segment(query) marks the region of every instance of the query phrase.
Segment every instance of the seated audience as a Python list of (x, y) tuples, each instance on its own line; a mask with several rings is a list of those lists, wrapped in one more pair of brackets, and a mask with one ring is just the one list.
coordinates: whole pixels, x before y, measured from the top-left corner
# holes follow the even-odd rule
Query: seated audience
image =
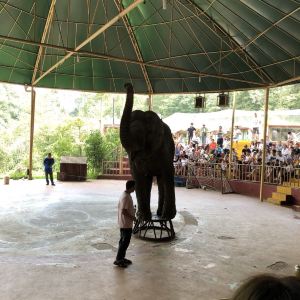
[(249, 279), (240, 286), (231, 299), (232, 300), (300, 300), (300, 279), (294, 276), (284, 277), (276, 277), (272, 275), (258, 275)]

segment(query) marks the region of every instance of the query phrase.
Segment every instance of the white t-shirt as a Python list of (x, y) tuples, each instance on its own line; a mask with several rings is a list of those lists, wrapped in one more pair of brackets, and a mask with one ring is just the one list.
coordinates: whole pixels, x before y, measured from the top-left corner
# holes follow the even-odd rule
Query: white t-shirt
[(291, 155), (291, 152), (289, 148), (282, 148), (281, 153), (282, 151), (282, 156), (287, 156)]
[(223, 143), (223, 149), (230, 149), (230, 141), (225, 139)]
[(126, 209), (130, 215), (134, 216), (134, 210), (133, 201), (131, 195), (125, 191), (124, 191), (120, 197), (118, 205), (118, 223), (120, 228), (132, 228), (133, 224), (133, 220), (123, 214), (122, 213), (122, 209)]
[(258, 128), (260, 125), (260, 121), (258, 117), (255, 118), (254, 116), (253, 124), (253, 128)]

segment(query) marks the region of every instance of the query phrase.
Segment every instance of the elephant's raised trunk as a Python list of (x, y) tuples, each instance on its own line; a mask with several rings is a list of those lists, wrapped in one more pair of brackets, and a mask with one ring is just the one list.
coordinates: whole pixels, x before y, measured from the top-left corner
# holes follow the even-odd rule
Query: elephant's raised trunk
[(120, 125), (120, 138), (122, 146), (127, 150), (130, 146), (131, 145), (130, 126), (131, 114), (133, 106), (133, 98), (134, 92), (132, 84), (128, 83), (126, 83), (124, 87), (126, 88), (127, 94), (126, 101), (123, 112)]

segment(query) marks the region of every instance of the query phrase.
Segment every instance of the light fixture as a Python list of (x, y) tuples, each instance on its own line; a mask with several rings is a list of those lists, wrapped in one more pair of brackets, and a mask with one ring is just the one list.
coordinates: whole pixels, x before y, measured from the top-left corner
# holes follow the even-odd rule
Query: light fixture
[(76, 58), (77, 62), (78, 64), (80, 60), (79, 58), (79, 55), (77, 53), (77, 60)]
[(206, 100), (204, 96), (196, 96), (195, 101), (195, 108), (202, 108), (202, 109), (206, 107)]
[(220, 93), (217, 97), (218, 106), (223, 107), (228, 107), (229, 105), (229, 96), (228, 94)]
[(162, 0), (162, 6), (165, 11), (167, 8), (167, 0)]
[(199, 83), (201, 83), (202, 79), (200, 75), (198, 79)]

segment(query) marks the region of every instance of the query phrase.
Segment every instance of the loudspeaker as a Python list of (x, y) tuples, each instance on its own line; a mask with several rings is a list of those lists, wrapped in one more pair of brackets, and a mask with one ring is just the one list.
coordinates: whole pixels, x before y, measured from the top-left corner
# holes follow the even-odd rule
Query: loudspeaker
[(218, 106), (224, 107), (229, 106), (229, 96), (226, 94), (219, 94), (218, 97)]
[(205, 98), (202, 96), (197, 96), (195, 99), (195, 108), (204, 108), (205, 106)]

